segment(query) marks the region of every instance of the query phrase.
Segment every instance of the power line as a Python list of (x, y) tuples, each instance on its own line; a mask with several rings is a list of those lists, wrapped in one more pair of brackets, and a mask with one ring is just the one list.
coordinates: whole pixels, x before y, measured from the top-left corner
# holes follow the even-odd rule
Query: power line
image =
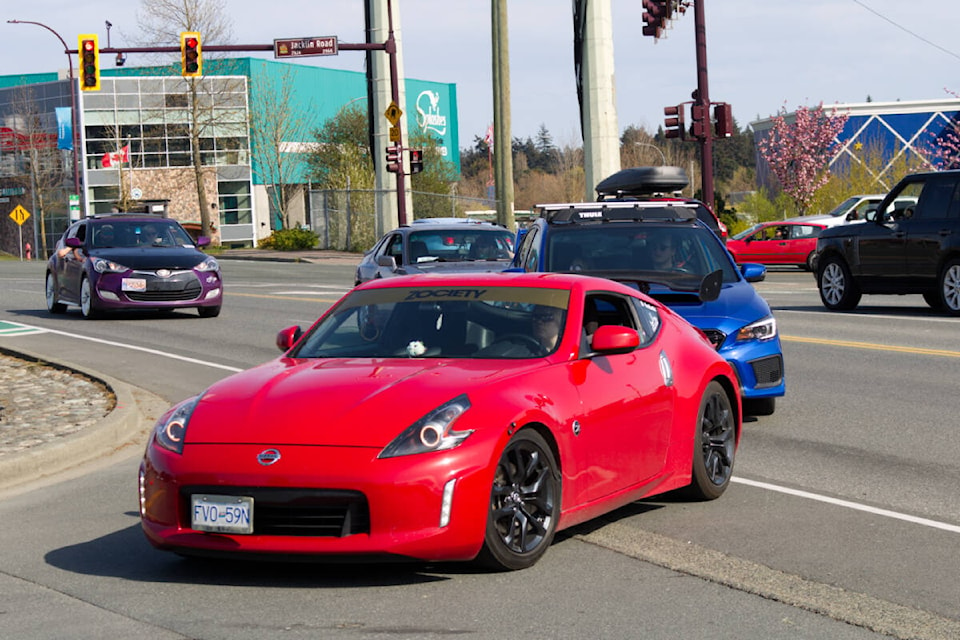
[(899, 29), (929, 45), (955, 58), (960, 59), (959, 55), (939, 45), (912, 31), (870, 7), (860, 0), (852, 0), (853, 2)]

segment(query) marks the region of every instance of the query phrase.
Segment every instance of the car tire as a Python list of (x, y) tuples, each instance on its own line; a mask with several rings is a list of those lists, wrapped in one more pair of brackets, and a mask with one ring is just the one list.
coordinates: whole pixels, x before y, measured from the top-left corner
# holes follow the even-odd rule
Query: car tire
[(66, 310), (66, 305), (58, 301), (57, 292), (56, 281), (52, 273), (48, 272), (46, 276), (45, 289), (46, 304), (49, 313), (54, 314), (63, 314)]
[(100, 310), (96, 307), (95, 295), (92, 290), (89, 277), (84, 276), (81, 281), (80, 294), (80, 308), (82, 316), (87, 319), (96, 319), (102, 316)]
[(922, 294), (924, 300), (930, 308), (938, 311), (944, 309), (943, 299), (939, 290), (934, 291), (927, 291)]
[(198, 307), (198, 313), (201, 318), (213, 318), (219, 316), (221, 311), (221, 304), (213, 307)]
[(861, 292), (854, 281), (847, 265), (838, 256), (829, 256), (823, 259), (823, 263), (818, 270), (818, 288), (823, 305), (830, 310), (842, 311), (855, 309), (861, 299)]
[(707, 387), (701, 398), (695, 431), (691, 482), (684, 491), (686, 498), (701, 501), (716, 499), (724, 493), (731, 480), (735, 456), (737, 436), (737, 422), (732, 402), (720, 382), (712, 381)]
[(771, 415), (775, 412), (776, 402), (776, 398), (756, 398), (752, 399), (743, 399), (743, 411), (744, 415), (757, 416), (767, 416)]
[(560, 513), (562, 482), (553, 452), (542, 436), (533, 429), (526, 429), (521, 431), (508, 442), (496, 466), (488, 506), (484, 544), (476, 560), (481, 566), (498, 571), (524, 569), (536, 563), (552, 543)]
[(948, 262), (942, 270), (939, 281), (939, 291), (942, 304), (941, 308), (946, 311), (949, 315), (956, 316), (960, 316), (960, 260), (955, 259)]
[(811, 251), (808, 255), (805, 261), (804, 268), (807, 272), (814, 272), (816, 269), (816, 251)]

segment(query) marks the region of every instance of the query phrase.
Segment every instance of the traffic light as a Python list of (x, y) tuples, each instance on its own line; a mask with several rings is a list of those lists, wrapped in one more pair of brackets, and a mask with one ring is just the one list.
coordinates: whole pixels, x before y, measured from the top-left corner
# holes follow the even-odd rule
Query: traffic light
[(410, 175), (420, 173), (423, 169), (423, 150), (411, 149), (409, 153)]
[(706, 137), (707, 131), (706, 127), (708, 123), (705, 123), (705, 116), (707, 116), (707, 108), (700, 104), (694, 103), (691, 107), (691, 118), (692, 120), (691, 133), (694, 138), (703, 139)]
[(641, 14), (645, 25), (642, 29), (643, 36), (652, 36), (659, 39), (663, 30), (666, 11), (664, 0), (643, 0), (642, 5), (645, 11)]
[(98, 36), (95, 34), (81, 34), (78, 38), (79, 43), (78, 47), (80, 62), (80, 89), (86, 91), (96, 91), (101, 89), (100, 76), (99, 55)]
[(715, 132), (716, 136), (720, 138), (728, 137), (732, 136), (734, 132), (734, 128), (732, 112), (732, 106), (727, 103), (717, 103), (714, 108)]
[(202, 76), (202, 62), (201, 37), (199, 32), (183, 32), (180, 34), (181, 50), (182, 76), (189, 77)]
[(676, 138), (685, 139), (684, 109), (682, 104), (677, 106), (670, 106), (664, 107), (665, 121), (665, 138)]
[(402, 171), (400, 154), (402, 153), (399, 145), (394, 144), (386, 147), (386, 167), (388, 172), (399, 173)]

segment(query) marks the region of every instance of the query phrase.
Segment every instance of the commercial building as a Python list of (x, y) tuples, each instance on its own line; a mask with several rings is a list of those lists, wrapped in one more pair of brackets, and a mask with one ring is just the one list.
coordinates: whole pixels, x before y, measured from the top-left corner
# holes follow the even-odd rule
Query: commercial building
[[(0, 77), (0, 188), (10, 195), (10, 209), (19, 204), (32, 211), (37, 206), (35, 190), (25, 178), (31, 152), (43, 147), (47, 163), (59, 164), (60, 197), (48, 197), (44, 205), (48, 240), (64, 229), (69, 213), (68, 194), (73, 193), (71, 106), (76, 102), (80, 152), (77, 156), (81, 202), (72, 215), (109, 212), (115, 208), (162, 209), (172, 217), (189, 224), (199, 224), (199, 207), (194, 169), (188, 82), (176, 66), (102, 69), (100, 91), (78, 91), (72, 98), (66, 72)], [(291, 214), (296, 224), (309, 224), (309, 176), (304, 158), (316, 141), (313, 134), (320, 126), (350, 104), (367, 99), (366, 74), (252, 58), (204, 60), (204, 76), (198, 80), (197, 103), (203, 115), (195, 120), (201, 130), (199, 155), (215, 233), (220, 242), (232, 246), (253, 246), (279, 224), (268, 194), (277, 182), (269, 167), (271, 155), (256, 130), (278, 105), (270, 99), (282, 90), (294, 137), (279, 141), (278, 150), (294, 160), (283, 182), (300, 186)], [(406, 131), (430, 135), (442, 153), (459, 170), (459, 148), (455, 84), (405, 79)], [(5, 240), (11, 220), (0, 222)]]

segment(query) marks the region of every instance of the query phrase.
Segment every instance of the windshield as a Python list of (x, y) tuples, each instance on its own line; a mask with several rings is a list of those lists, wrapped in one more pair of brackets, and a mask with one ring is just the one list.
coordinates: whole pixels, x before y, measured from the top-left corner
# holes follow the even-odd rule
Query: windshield
[(856, 203), (860, 201), (860, 197), (852, 197), (847, 199), (837, 206), (834, 210), (830, 211), (827, 215), (835, 217), (845, 214), (848, 210), (852, 208)]
[(121, 220), (101, 221), (95, 222), (90, 226), (93, 233), (92, 247), (97, 248), (171, 247), (180, 246), (194, 246), (194, 242), (190, 235), (178, 224), (170, 220), (160, 219), (156, 220), (140, 221), (133, 220), (127, 221)]
[(554, 226), (548, 240), (546, 270), (551, 271), (609, 272), (614, 271), (668, 273), (671, 281), (683, 275), (701, 278), (717, 270), (723, 270), (723, 282), (736, 282), (739, 278), (734, 264), (720, 241), (712, 231), (702, 225), (655, 225), (647, 223), (628, 223), (613, 222), (593, 225)]
[(409, 236), (409, 245), (415, 262), (429, 262), (436, 261), (449, 262), (495, 260), (512, 261), (514, 235), (505, 229), (496, 227), (485, 228), (472, 225), (463, 225), (464, 229), (434, 229), (411, 232)]
[(731, 236), (731, 239), (736, 240), (741, 240), (749, 236), (759, 229), (764, 225), (762, 224), (757, 224), (743, 231)]
[(556, 349), (565, 324), (569, 298), (568, 290), (524, 287), (436, 287), (393, 287), (384, 289), (356, 290), (346, 296), (301, 342), (291, 356), (301, 358), (470, 358), (517, 359), (541, 357)]

